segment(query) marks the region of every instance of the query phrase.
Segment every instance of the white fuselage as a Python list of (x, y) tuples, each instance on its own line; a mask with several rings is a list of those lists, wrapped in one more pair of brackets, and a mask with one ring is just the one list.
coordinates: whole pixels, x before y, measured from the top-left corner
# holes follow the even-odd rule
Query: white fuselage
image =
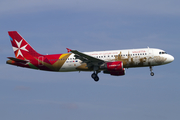
[[(160, 65), (166, 64), (172, 62), (174, 59), (174, 57), (168, 54), (164, 51), (160, 49), (148, 48), (144, 48), (140, 49), (133, 49), (119, 50), (103, 51), (85, 52), (83, 53), (89, 55), (102, 60), (109, 62), (118, 61), (122, 61), (124, 66), (124, 68), (139, 67), (155, 66)], [(76, 69), (77, 67), (82, 65), (82, 61), (78, 59), (75, 59), (73, 52), (68, 58), (65, 63), (61, 68), (60, 71), (80, 71)]]

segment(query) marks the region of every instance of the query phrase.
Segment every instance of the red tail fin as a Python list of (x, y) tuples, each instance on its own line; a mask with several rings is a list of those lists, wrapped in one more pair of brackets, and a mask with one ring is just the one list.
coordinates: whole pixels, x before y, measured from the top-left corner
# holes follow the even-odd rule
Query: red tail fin
[(29, 59), (33, 57), (37, 57), (41, 55), (35, 51), (25, 40), (17, 31), (9, 31), (8, 34), (9, 34), (11, 43), (14, 51), (15, 57), (19, 59), (24, 59), (22, 60), (26, 59)]

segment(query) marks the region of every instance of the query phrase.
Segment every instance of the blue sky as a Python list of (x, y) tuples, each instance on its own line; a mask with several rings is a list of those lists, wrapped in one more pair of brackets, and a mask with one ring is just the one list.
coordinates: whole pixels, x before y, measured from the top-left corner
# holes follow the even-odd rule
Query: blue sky
[[(93, 0), (89, 1), (77, 0), (53, 0), (49, 1), (33, 0), (29, 1), (15, 0), (0, 0), (0, 34), (1, 38), (0, 51), (1, 56), (0, 65), (0, 115), (2, 120), (12, 120), (16, 119), (21, 120), (41, 120), (58, 119), (67, 120), (72, 119), (85, 120), (97, 120), (102, 119), (107, 120), (112, 119), (117, 120), (121, 119), (130, 120), (134, 119), (143, 120), (167, 120), (171, 119), (180, 120), (180, 97), (179, 66), (180, 28), (180, 14), (179, 1), (175, 0), (168, 1), (152, 0), (145, 1), (141, 0), (120, 0)], [(14, 56), (7, 31), (16, 30), (25, 38), (34, 49), (40, 53), (45, 54), (62, 53), (66, 52), (66, 47), (84, 52), (85, 51), (110, 50), (137, 48), (144, 48), (148, 46), (154, 48), (159, 48), (164, 50), (175, 57), (175, 61), (167, 65), (154, 67), (155, 76), (151, 78), (149, 68), (134, 68), (126, 70), (126, 75), (121, 77), (116, 77), (100, 73), (100, 81), (96, 83), (91, 78), (91, 72), (85, 72), (57, 73), (40, 71), (16, 67), (5, 64), (8, 56)]]

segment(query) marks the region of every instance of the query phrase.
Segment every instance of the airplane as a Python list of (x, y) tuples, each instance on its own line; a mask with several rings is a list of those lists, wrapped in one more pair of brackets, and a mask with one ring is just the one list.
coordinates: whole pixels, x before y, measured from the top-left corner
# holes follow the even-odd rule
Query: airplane
[(91, 76), (96, 82), (99, 81), (98, 73), (102, 72), (106, 74), (109, 74), (113, 76), (121, 76), (125, 75), (125, 69), (129, 68), (140, 67), (149, 67), (151, 72), (150, 73), (151, 76), (155, 76), (152, 70), (152, 67), (160, 65), (162, 65), (170, 63), (174, 61), (174, 57), (172, 55), (168, 54), (163, 50), (154, 48), (148, 48), (150, 47), (138, 49), (112, 50), (108, 51), (81, 52), (67, 48), (67, 53), (59, 54), (42, 55), (35, 51), (25, 39), (16, 31), (8, 31), (8, 32), (12, 46), (14, 51), (15, 57), (8, 57), (9, 60), (6, 61), (7, 64), (23, 67), (28, 68), (39, 70), (59, 72), (84, 71), (89, 71), (93, 72)]

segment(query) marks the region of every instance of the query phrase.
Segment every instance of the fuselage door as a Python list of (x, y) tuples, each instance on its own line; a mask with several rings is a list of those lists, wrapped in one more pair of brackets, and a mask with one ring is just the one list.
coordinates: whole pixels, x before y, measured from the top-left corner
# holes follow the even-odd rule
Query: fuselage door
[(43, 66), (44, 57), (43, 56), (39, 56), (38, 59), (38, 64), (39, 66)]
[(149, 49), (148, 47), (148, 61), (149, 65), (153, 65), (154, 58), (153, 49)]

